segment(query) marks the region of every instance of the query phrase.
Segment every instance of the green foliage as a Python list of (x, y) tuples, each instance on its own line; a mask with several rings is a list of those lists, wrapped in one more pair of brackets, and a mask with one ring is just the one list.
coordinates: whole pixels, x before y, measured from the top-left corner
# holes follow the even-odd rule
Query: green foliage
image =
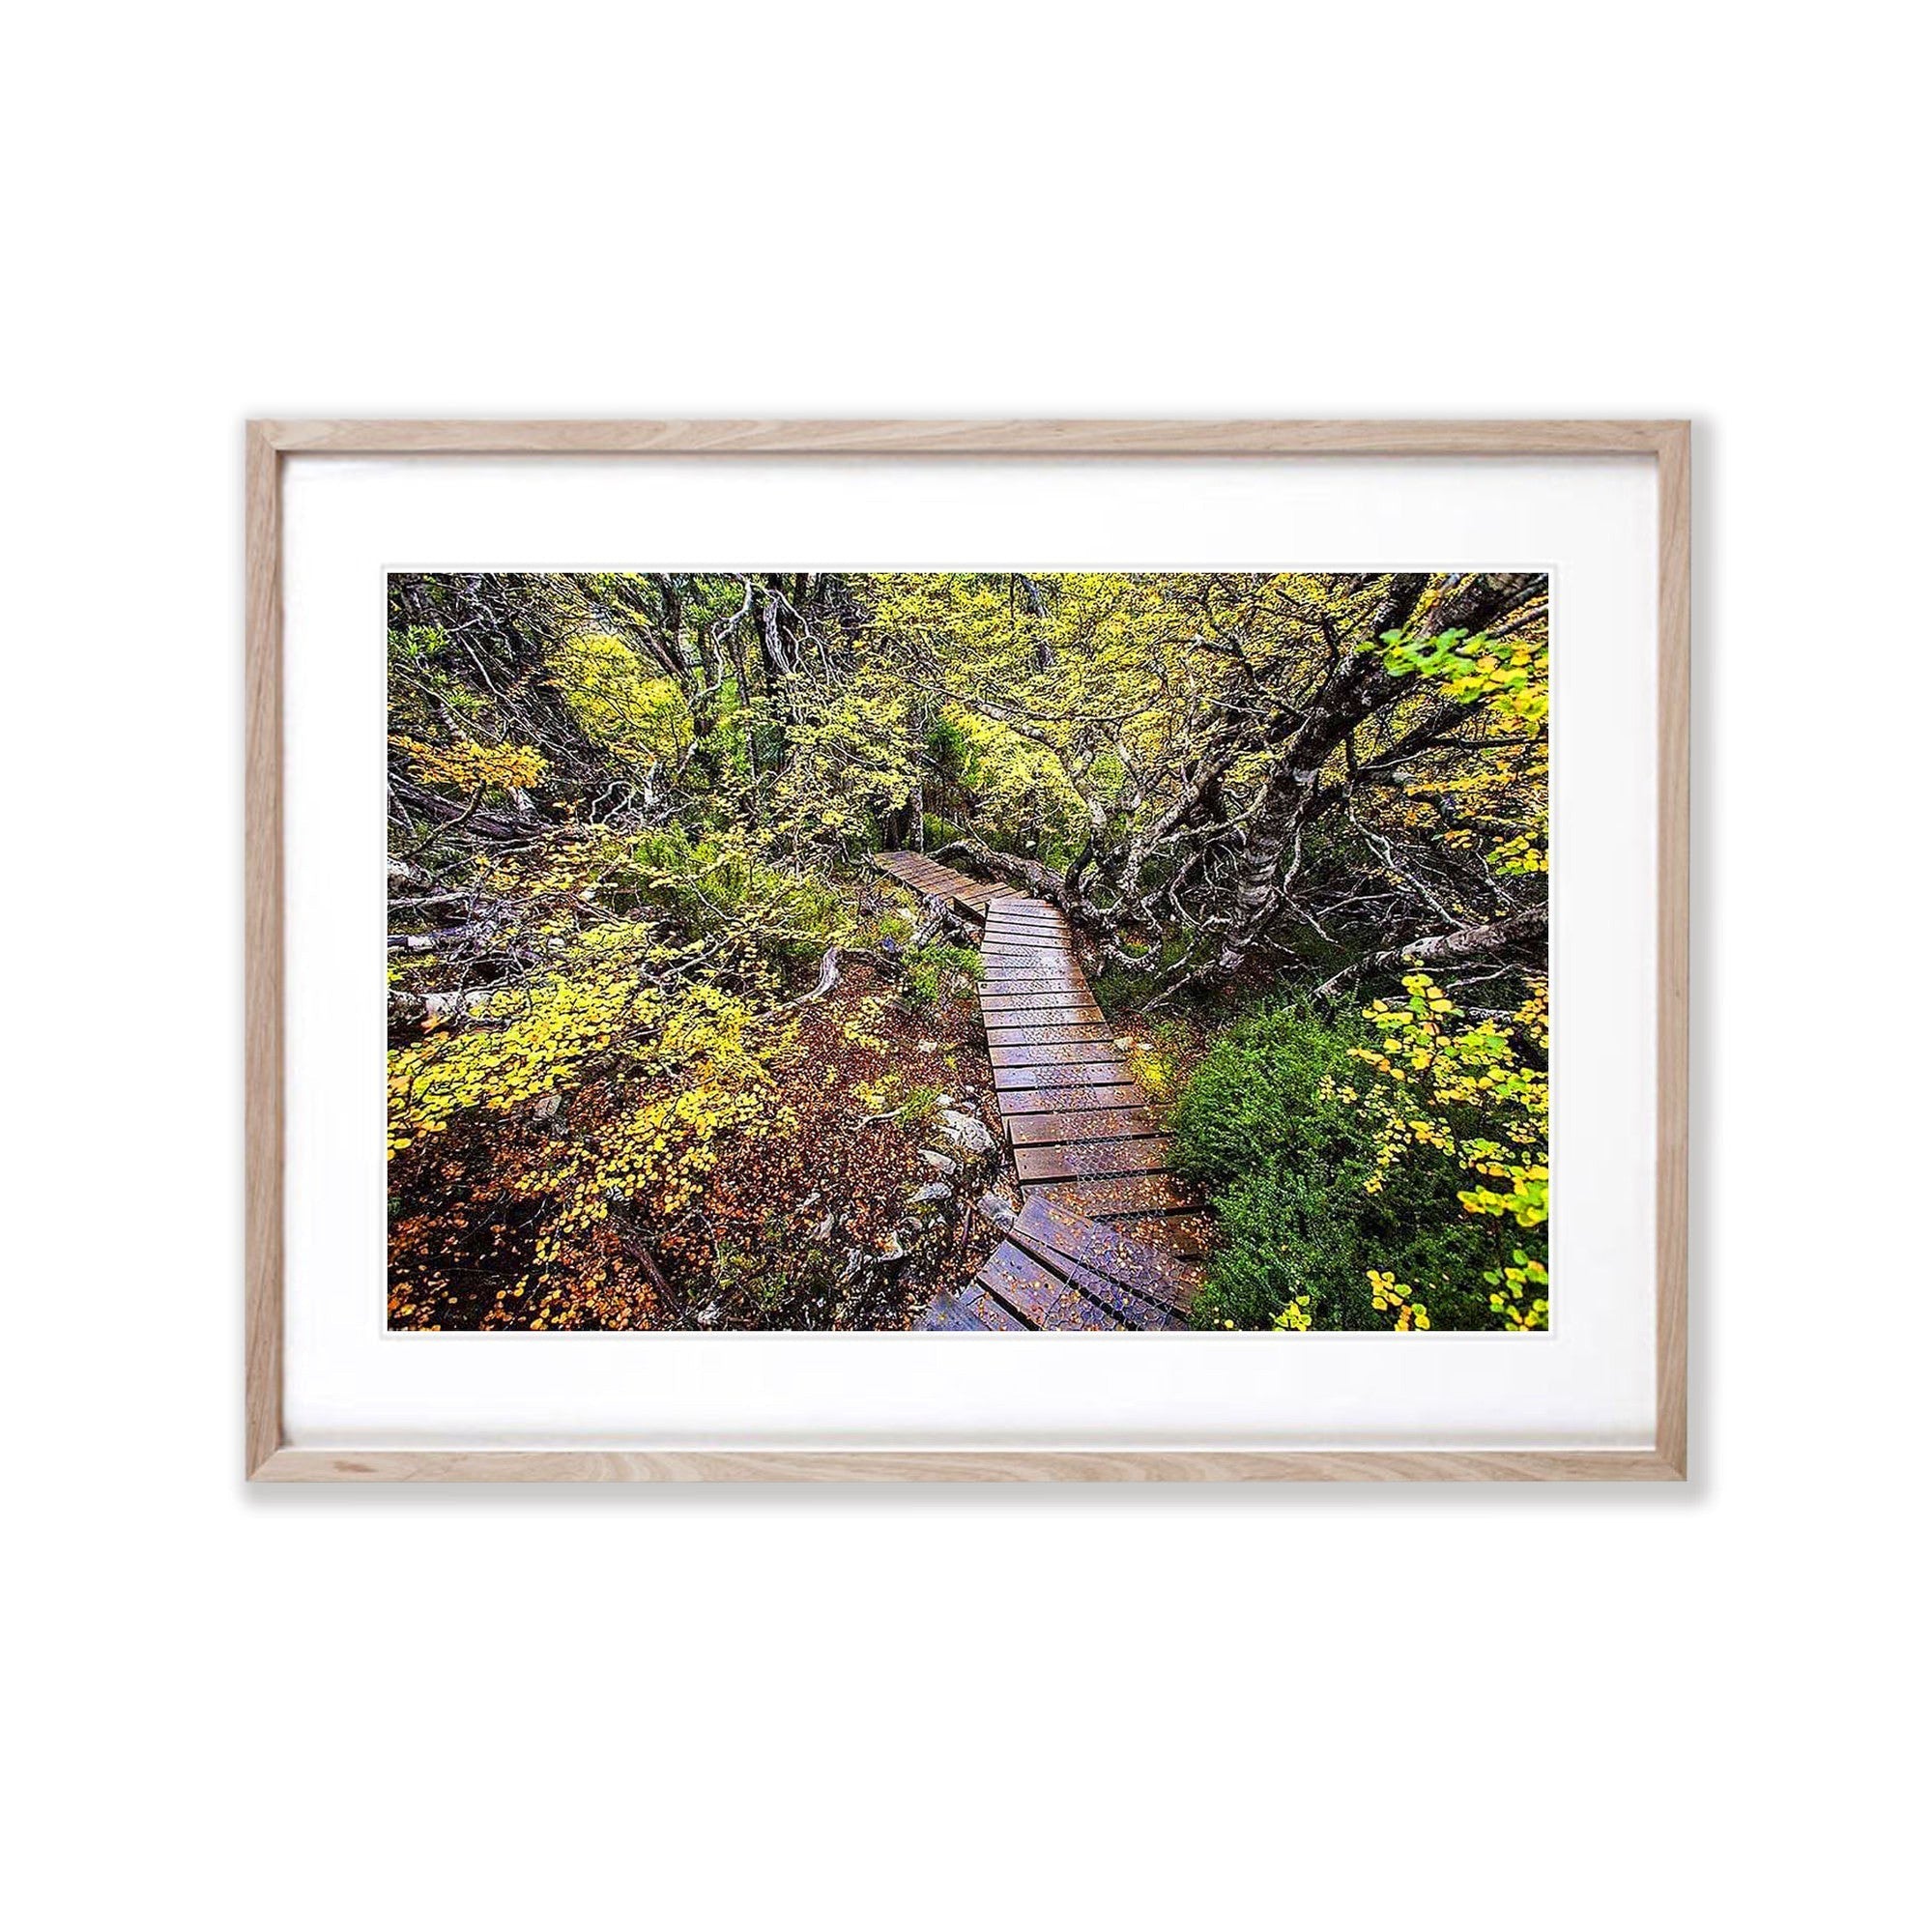
[(1454, 1158), (1436, 1146), (1417, 1145), (1393, 1168), (1378, 1163), (1375, 1122), (1343, 1094), (1372, 1035), (1352, 1022), (1331, 1023), (1299, 1004), (1283, 1003), (1262, 1010), (1230, 1027), (1202, 1057), (1173, 1111), (1177, 1166), (1211, 1193), (1224, 1242), (1194, 1312), (1201, 1325), (1245, 1328), (1486, 1328), (1501, 1325), (1485, 1277), (1511, 1251), (1491, 1224), (1464, 1211), (1456, 1196), (1466, 1177)]
[[(1427, 973), (1404, 976), (1402, 1001), (1376, 1000), (1364, 1013), (1379, 1036), (1374, 1044), (1353, 1047), (1350, 1056), (1373, 1071), (1360, 1092), (1354, 1076), (1329, 1075), (1322, 1097), (1361, 1109), (1373, 1131), (1376, 1166), (1364, 1190), (1377, 1195), (1423, 1154), (1453, 1160), (1470, 1185), (1457, 1188), (1456, 1199), (1467, 1215), (1514, 1223), (1537, 1253), (1518, 1246), (1485, 1271), (1490, 1309), (1503, 1326), (1525, 1331), (1548, 1326), (1544, 1228), (1548, 1216), (1547, 988), (1539, 975), (1507, 1027), (1486, 1017), (1465, 1025), (1453, 1000)], [(1427, 1307), (1410, 1287), (1390, 1278), (1377, 1286), (1391, 1306)]]
[(1549, 657), (1546, 627), (1505, 642), (1453, 627), (1429, 638), (1406, 638), (1398, 630), (1382, 634), (1382, 664), (1393, 675), (1436, 683), (1458, 705), (1486, 706), (1494, 736), (1484, 748), (1486, 755), (1405, 785), (1404, 797), (1422, 802), (1442, 823), (1441, 840), (1450, 852), (1482, 851), (1488, 866), (1498, 877), (1522, 878), (1547, 871)]
[(930, 852), (945, 846), (971, 836), (967, 831), (959, 825), (929, 811), (922, 818), (924, 847)]
[(679, 829), (649, 834), (630, 842), (611, 873), (613, 886), (634, 895), (635, 903), (670, 916), (692, 934), (727, 933), (734, 951), (762, 953), (781, 962), (796, 962), (813, 957), (846, 934), (847, 899), (828, 881), (781, 864), (767, 843), (742, 829), (717, 831), (694, 841)]
[(632, 763), (680, 764), (693, 740), (693, 713), (677, 680), (651, 671), (621, 637), (578, 631), (562, 638), (551, 648), (550, 665), (557, 687), (593, 743)]
[(935, 940), (908, 954), (906, 965), (906, 997), (914, 1008), (932, 1007), (942, 999), (964, 1000), (969, 998), (984, 971), (979, 952)]
[(1187, 942), (1179, 937), (1170, 937), (1150, 947), (1136, 947), (1131, 941), (1121, 948), (1138, 959), (1133, 966), (1110, 961), (1091, 977), (1091, 985), (1102, 1010), (1116, 1017), (1135, 1013), (1164, 988), (1164, 975), (1186, 957)]

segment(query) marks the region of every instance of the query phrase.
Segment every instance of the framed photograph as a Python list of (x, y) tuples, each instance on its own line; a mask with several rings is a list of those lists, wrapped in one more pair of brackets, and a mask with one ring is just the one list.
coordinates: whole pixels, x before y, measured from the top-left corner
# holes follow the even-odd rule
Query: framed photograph
[(258, 421), (247, 426), (247, 1475), (257, 1481), (1680, 1480), (1686, 1475), (1689, 426), (1681, 422), (722, 421)]

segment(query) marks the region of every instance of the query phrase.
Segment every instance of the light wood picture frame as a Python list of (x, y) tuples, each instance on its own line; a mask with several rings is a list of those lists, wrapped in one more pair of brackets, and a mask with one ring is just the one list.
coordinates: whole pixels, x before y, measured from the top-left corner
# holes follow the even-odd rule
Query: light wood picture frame
[[(1690, 689), (1690, 424), (1680, 420), (1409, 421), (719, 420), (255, 420), (246, 425), (245, 513), (246, 835), (245, 840), (245, 1476), (258, 1482), (966, 1481), (1682, 1481), (1687, 1472), (1689, 693)], [(1534, 1450), (932, 1450), (855, 1452), (845, 1448), (649, 1452), (526, 1448), (428, 1449), (291, 1447), (283, 1429), (285, 1095), (284, 1091), (282, 469), (287, 456), (741, 456), (1121, 459), (1347, 456), (1443, 458), (1645, 457), (1657, 464), (1658, 551), (1656, 1091), (1656, 1440), (1649, 1448)]]

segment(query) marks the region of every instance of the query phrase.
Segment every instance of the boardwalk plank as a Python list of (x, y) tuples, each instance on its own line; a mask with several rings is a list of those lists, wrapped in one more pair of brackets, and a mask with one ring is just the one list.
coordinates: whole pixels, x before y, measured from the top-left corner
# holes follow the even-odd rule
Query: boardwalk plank
[[(996, 1046), (989, 1049), (990, 1059), (995, 1069), (1082, 1064), (1096, 1057), (1097, 1042), (1077, 1042), (1069, 1044), (1033, 1046)], [(1106, 1044), (1111, 1053), (1110, 1038)]]
[(1044, 1327), (1050, 1312), (1069, 1293), (1070, 1282), (1040, 1259), (1010, 1243), (1002, 1242), (981, 1268), (975, 1281), (1028, 1327)]
[(1132, 1071), (1124, 1060), (1116, 1058), (1092, 1061), (1086, 1065), (994, 1068), (995, 1089), (1000, 1094), (1013, 1089), (1028, 1090), (1081, 1085), (1099, 1085), (1125, 1082), (1133, 1078)]
[(1027, 1201), (1012, 1233), (1025, 1235), (1073, 1261), (1110, 1278), (1142, 1297), (1186, 1310), (1205, 1274), (1200, 1265), (1110, 1228), (1045, 1199)]
[(1040, 1264), (1048, 1273), (1065, 1278), (1071, 1291), (1052, 1307), (1042, 1324), (1048, 1330), (1168, 1329), (1178, 1325), (1169, 1304), (1147, 1299), (1107, 1275), (1087, 1267), (1016, 1228), (1008, 1231), (1008, 1244)]
[(926, 1319), (914, 1325), (920, 1328), (940, 1327), (965, 1331), (1024, 1331), (1027, 1325), (989, 1292), (984, 1283), (976, 1279), (959, 1289), (942, 1291), (935, 1300)]
[(1104, 1014), (1090, 1001), (1056, 994), (1025, 995), (1009, 997), (982, 996), (982, 1012), (988, 1024), (1045, 1024), (1047, 1015), (1065, 1015), (1070, 1022), (1104, 1022)]
[(1160, 1172), (1168, 1168), (1172, 1143), (1162, 1137), (1081, 1144), (1017, 1148), (1014, 1153), (1016, 1168), (1021, 1181), (1078, 1179), (1132, 1172)]
[(1162, 1131), (1154, 1112), (1145, 1108), (1103, 1110), (1081, 1110), (1016, 1115), (1005, 1122), (1014, 1146), (1057, 1144), (1155, 1136)]
[(1201, 1201), (1178, 1177), (1164, 1173), (1143, 1173), (1104, 1178), (1081, 1179), (1023, 1189), (1026, 1200), (1042, 1197), (1092, 1219), (1138, 1214), (1198, 1210)]
[(1202, 1260), (1211, 1254), (1214, 1245), (1215, 1226), (1212, 1216), (1204, 1212), (1135, 1215), (1111, 1219), (1106, 1224), (1131, 1237), (1168, 1249), (1184, 1258)]
[(943, 1291), (937, 1296), (920, 1320), (912, 1325), (916, 1330), (949, 1332), (986, 1332), (986, 1325), (977, 1318), (973, 1312), (974, 1304), (991, 1300), (988, 1296), (982, 1295), (969, 1302), (951, 1291)]
[(1144, 1107), (1149, 1099), (1137, 1083), (1126, 1081), (1116, 1084), (1061, 1087), (1002, 1093), (999, 1097), (999, 1111), (1009, 1119), (1035, 1113)]
[(1019, 1026), (988, 1024), (986, 1035), (989, 1045), (1000, 1047), (1077, 1044), (1093, 1045), (1112, 1040), (1110, 1029), (1104, 1024), (1084, 1022), (1055, 1022)]

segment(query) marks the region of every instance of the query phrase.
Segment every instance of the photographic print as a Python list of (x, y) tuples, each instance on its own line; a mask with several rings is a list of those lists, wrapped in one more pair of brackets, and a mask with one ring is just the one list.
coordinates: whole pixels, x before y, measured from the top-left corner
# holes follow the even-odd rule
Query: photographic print
[(399, 1330), (1245, 1331), (1424, 1333), (1547, 1330), (1561, 1299), (1548, 1275), (1548, 579), (1537, 573), (745, 572), (393, 573), (388, 591), (389, 1327)]

